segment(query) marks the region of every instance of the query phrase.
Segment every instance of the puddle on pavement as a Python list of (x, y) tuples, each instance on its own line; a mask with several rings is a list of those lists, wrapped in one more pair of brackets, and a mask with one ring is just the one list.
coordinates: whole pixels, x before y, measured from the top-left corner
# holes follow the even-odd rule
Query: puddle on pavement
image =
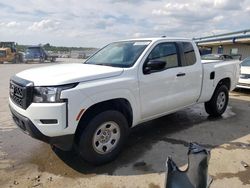
[(250, 185), (250, 167), (247, 167), (246, 170), (237, 172), (238, 173), (219, 173), (215, 175), (217, 176), (213, 177), (214, 180), (228, 178), (232, 178), (236, 177), (240, 179), (239, 180), (244, 184), (242, 185)]
[(141, 162), (137, 162), (133, 164), (133, 168), (136, 170), (146, 172), (150, 172), (154, 171), (152, 167), (152, 165), (148, 164), (143, 161)]
[[(203, 104), (199, 104), (173, 114), (148, 122), (133, 129), (122, 154), (116, 160), (109, 164), (97, 167), (94, 167), (83, 162), (77, 154), (68, 152), (64, 152), (54, 149), (53, 151), (48, 144), (43, 143), (28, 136), (23, 133), (18, 128), (7, 132), (2, 132), (0, 129), (1, 139), (3, 146), (2, 150), (8, 154), (8, 158), (15, 161), (14, 165), (34, 164), (38, 166), (38, 170), (42, 172), (48, 172), (57, 175), (72, 177), (91, 177), (97, 174), (101, 174), (120, 175), (116, 169), (125, 168), (126, 173), (131, 175), (135, 173), (134, 171), (138, 171), (142, 174), (147, 173), (159, 172), (159, 169), (165, 169), (165, 163), (163, 162), (162, 167), (157, 167), (155, 170), (150, 163), (145, 165), (136, 165), (136, 161), (143, 160), (148, 153), (153, 150), (157, 143), (163, 141), (170, 145), (173, 144), (187, 147), (189, 143), (185, 141), (166, 137), (169, 135), (194, 126), (201, 123), (211, 121), (205, 112)], [(228, 108), (228, 109), (221, 119), (215, 119), (218, 121), (229, 118), (233, 116), (232, 108)], [(176, 147), (172, 145), (169, 152), (175, 151)], [(205, 145), (203, 146), (211, 148), (217, 146), (211, 145)]]
[(232, 111), (232, 107), (230, 106), (228, 106), (225, 112), (222, 116), (223, 119), (226, 119), (232, 117), (236, 115), (237, 114)]
[(148, 188), (160, 188), (160, 186), (153, 183), (150, 183), (148, 186)]
[(59, 159), (55, 153), (54, 153), (49, 145), (41, 142), (30, 137), (26, 135), (19, 129), (17, 129), (7, 132), (0, 132), (1, 136), (2, 145), (1, 152), (5, 153), (4, 157), (10, 160), (10, 166), (6, 166), (7, 168), (10, 167), (13, 169), (23, 165), (34, 164), (38, 166), (38, 170), (42, 172), (46, 171), (52, 173), (56, 175), (69, 176), (74, 176), (78, 173), (67, 166), (64, 162)]
[(243, 150), (241, 149), (245, 150), (243, 149), (248, 150), (250, 150), (250, 144), (248, 144), (240, 142), (229, 142), (231, 143), (227, 143), (223, 146), (221, 146), (219, 147), (227, 150), (232, 150), (239, 149)]

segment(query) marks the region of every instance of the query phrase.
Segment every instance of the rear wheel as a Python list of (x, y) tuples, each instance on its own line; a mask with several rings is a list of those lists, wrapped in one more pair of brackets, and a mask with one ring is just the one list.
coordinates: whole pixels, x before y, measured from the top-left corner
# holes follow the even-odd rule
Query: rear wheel
[(57, 61), (56, 60), (56, 58), (52, 57), (50, 61), (53, 62)]
[(44, 63), (45, 61), (45, 59), (44, 58), (40, 58), (39, 61), (39, 63)]
[(210, 116), (217, 117), (221, 116), (225, 111), (227, 107), (228, 103), (229, 96), (228, 92), (228, 88), (224, 85), (218, 86), (214, 93), (212, 97), (209, 101), (205, 103), (205, 109), (206, 111)]
[(114, 159), (118, 155), (121, 150), (128, 132), (128, 124), (126, 119), (123, 114), (117, 111), (110, 110), (99, 113), (91, 119), (82, 133), (79, 140), (78, 149), (82, 158), (86, 161), (95, 165), (98, 165), (106, 163)]
[(12, 61), (13, 64), (16, 64), (17, 63), (17, 59), (15, 57)]

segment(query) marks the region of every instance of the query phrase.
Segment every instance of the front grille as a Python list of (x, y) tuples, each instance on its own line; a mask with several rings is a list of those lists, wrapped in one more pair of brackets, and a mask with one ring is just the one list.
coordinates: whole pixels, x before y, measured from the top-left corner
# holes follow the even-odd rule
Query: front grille
[(25, 87), (22, 87), (18, 85), (13, 82), (10, 82), (10, 96), (13, 102), (19, 106), (23, 108), (24, 108), (25, 104)]
[(15, 76), (16, 77), (12, 77), (10, 81), (10, 85), (9, 92), (11, 100), (17, 105), (22, 108), (25, 109), (31, 104), (33, 96), (33, 83), (29, 81), (21, 79)]

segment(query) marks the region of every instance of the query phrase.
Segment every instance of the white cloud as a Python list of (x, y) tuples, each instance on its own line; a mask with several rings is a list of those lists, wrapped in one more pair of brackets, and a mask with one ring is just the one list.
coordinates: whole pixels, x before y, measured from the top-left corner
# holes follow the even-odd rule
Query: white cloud
[(144, 33), (135, 33), (134, 32), (133, 37), (138, 38), (145, 37), (146, 34)]
[(249, 5), (246, 9), (247, 12), (250, 12), (250, 7)]
[(215, 17), (214, 16), (213, 21), (218, 22), (223, 21), (224, 17), (225, 16), (219, 15)]
[(239, 1), (233, 0), (214, 0), (214, 6), (215, 8), (230, 10), (240, 9), (242, 2), (244, 2), (244, 0)]
[(154, 9), (152, 12), (153, 15), (168, 15), (168, 12), (162, 9)]
[(12, 21), (6, 24), (7, 27), (16, 27), (21, 25), (22, 24), (15, 22), (17, 21)]
[(29, 30), (36, 31), (41, 31), (45, 30), (46, 31), (50, 31), (59, 29), (60, 22), (58, 21), (56, 21), (48, 19), (43, 19), (45, 20), (41, 20), (40, 22), (35, 22), (29, 27), (28, 28)]
[(15, 21), (12, 21), (8, 22), (4, 23), (6, 22), (0, 22), (0, 26), (3, 28), (12, 28), (20, 26), (21, 24)]
[(53, 0), (53, 4), (51, 7), (51, 1), (47, 0), (27, 0), (24, 4), (22, 0), (14, 0), (1, 3), (0, 10), (0, 32), (1, 40), (13, 40), (23, 44), (28, 44), (49, 43), (55, 45), (80, 46), (95, 46), (100, 47), (109, 42), (126, 38), (141, 37), (152, 37), (165, 35), (168, 36), (195, 37), (204, 36), (213, 32), (228, 31), (234, 31), (249, 28), (249, 23), (248, 18), (250, 15), (250, 7), (249, 9), (250, 0), (199, 0), (191, 0), (187, 1), (183, 0), (140, 0), (136, 1), (128, 0), (105, 0), (101, 1), (95, 0), (88, 1), (68, 0)]

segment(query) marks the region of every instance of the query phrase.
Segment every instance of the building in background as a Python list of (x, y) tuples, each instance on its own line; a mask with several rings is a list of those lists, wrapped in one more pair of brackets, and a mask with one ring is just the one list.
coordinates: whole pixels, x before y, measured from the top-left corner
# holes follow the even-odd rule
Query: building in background
[(202, 54), (206, 54), (213, 53), (218, 54), (216, 53), (222, 54), (226, 54), (231, 55), (237, 57), (241, 57), (241, 59), (245, 59), (246, 57), (250, 57), (250, 29), (246, 30), (244, 30), (222, 34), (204, 37), (198, 38), (194, 38), (194, 39), (199, 47)]

